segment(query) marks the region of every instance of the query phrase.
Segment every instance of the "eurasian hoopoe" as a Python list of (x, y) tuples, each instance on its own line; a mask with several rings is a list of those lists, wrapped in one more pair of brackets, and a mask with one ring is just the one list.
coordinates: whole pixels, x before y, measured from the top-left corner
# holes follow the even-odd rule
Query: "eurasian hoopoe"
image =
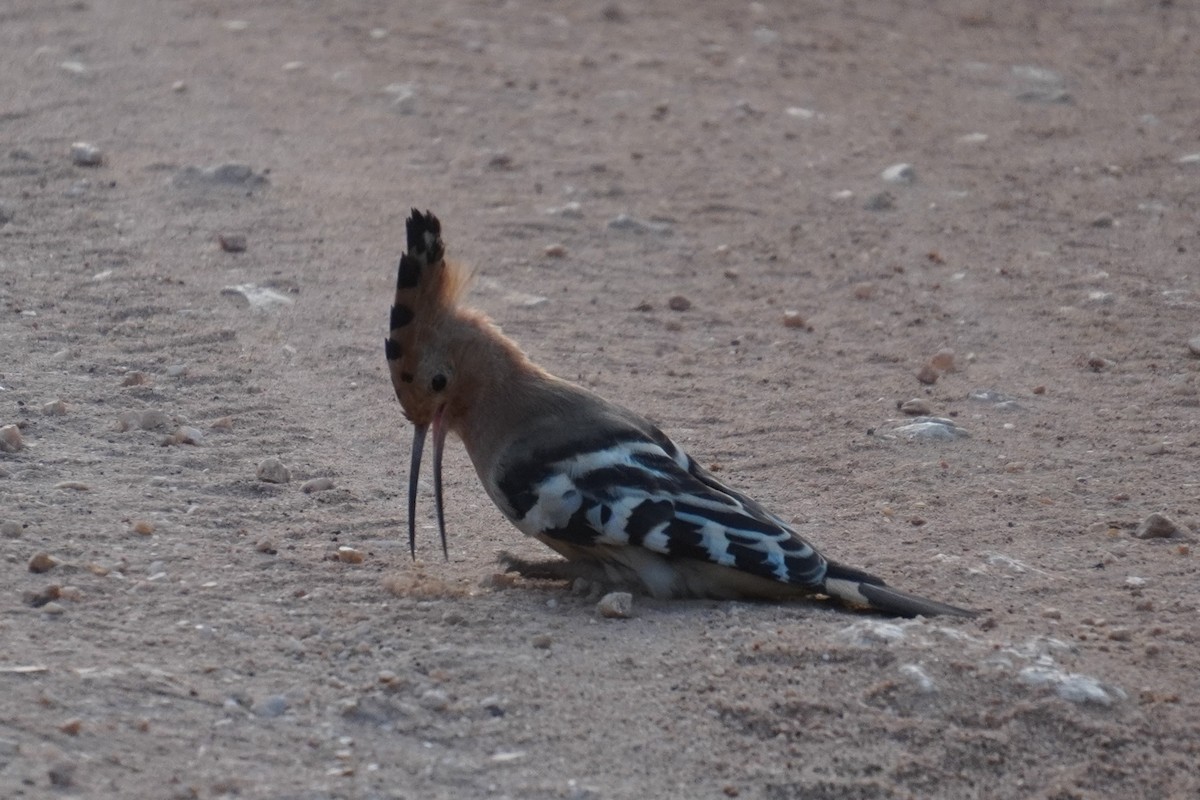
[(427, 431), (432, 427), (435, 505), (443, 553), (446, 549), (441, 476), (442, 451), (447, 430), (460, 436), (488, 495), (519, 530), (545, 543), (569, 561), (549, 564), (510, 560), (510, 568), (531, 576), (572, 575), (571, 568), (662, 597), (754, 598), (777, 599), (816, 594), (897, 616), (947, 614), (971, 616), (969, 611), (895, 590), (866, 572), (827, 560), (781, 519), (747, 497), (721, 484), (645, 418), (542, 370), (480, 312), (459, 305), (468, 281), (466, 270), (446, 259), (438, 218), (414, 209), (407, 223), (407, 252), (401, 257), (385, 349), (392, 381), (405, 414), (415, 427), (409, 478), (408, 531), (410, 548), (415, 558), (415, 512), (418, 476)]

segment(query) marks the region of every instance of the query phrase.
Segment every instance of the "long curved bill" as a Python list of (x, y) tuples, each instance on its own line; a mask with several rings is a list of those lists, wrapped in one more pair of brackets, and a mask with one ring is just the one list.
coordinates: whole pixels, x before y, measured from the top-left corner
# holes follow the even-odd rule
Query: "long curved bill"
[(411, 455), (408, 492), (408, 540), (411, 556), (415, 561), (415, 516), (419, 474), (425, 438), (429, 425), (414, 425), (414, 431)]
[[(442, 455), (447, 431), (443, 423), (443, 414), (440, 408), (435, 414), (432, 424), (433, 434), (433, 444), (432, 467), (434, 475), (435, 507), (443, 555), (448, 561), (448, 549), (445, 528), (442, 483)], [(416, 504), (419, 474), (425, 439), (430, 425), (414, 425), (414, 432), (409, 477), (408, 510), (408, 538), (411, 556), (415, 561), (415, 526)]]

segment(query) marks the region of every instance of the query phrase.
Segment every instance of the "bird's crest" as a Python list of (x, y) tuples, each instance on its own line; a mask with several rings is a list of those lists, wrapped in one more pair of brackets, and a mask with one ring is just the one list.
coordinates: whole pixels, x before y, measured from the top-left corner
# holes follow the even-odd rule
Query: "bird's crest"
[(407, 250), (401, 257), (397, 272), (395, 299), (390, 311), (390, 330), (385, 344), (387, 357), (397, 392), (401, 392), (401, 384), (412, 383), (421, 340), (448, 312), (456, 307), (470, 280), (468, 271), (457, 263), (446, 261), (440, 221), (429, 211), (422, 213), (415, 207), (406, 222)]

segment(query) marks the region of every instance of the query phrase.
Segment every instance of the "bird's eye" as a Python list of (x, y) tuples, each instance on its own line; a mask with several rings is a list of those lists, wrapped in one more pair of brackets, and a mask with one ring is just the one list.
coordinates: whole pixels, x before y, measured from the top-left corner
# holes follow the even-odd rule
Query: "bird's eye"
[(444, 375), (439, 373), (433, 376), (431, 380), (431, 389), (436, 392), (444, 390), (447, 384), (447, 379)]

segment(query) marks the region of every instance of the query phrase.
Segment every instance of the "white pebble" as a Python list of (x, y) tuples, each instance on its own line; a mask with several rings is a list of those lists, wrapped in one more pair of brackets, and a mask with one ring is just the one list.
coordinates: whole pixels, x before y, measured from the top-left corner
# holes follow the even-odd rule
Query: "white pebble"
[(258, 480), (270, 483), (282, 484), (291, 481), (291, 472), (278, 458), (270, 457), (261, 462), (257, 467), (256, 474)]
[(70, 148), (70, 155), (72, 162), (77, 166), (81, 166), (92, 167), (102, 165), (104, 158), (103, 152), (99, 148), (92, 144), (85, 142), (74, 142)]
[(1189, 340), (1187, 345), (1192, 355), (1196, 356), (1200, 356), (1200, 335), (1198, 335)]
[(915, 171), (911, 164), (905, 163), (899, 163), (888, 167), (881, 174), (881, 178), (885, 181), (896, 184), (910, 184), (914, 182), (916, 178)]
[(65, 402), (60, 399), (45, 403), (41, 408), (42, 414), (49, 416), (64, 416), (67, 412), (67, 406)]
[(633, 599), (631, 594), (627, 592), (611, 592), (600, 599), (597, 605), (597, 611), (603, 618), (625, 619), (631, 617)]

